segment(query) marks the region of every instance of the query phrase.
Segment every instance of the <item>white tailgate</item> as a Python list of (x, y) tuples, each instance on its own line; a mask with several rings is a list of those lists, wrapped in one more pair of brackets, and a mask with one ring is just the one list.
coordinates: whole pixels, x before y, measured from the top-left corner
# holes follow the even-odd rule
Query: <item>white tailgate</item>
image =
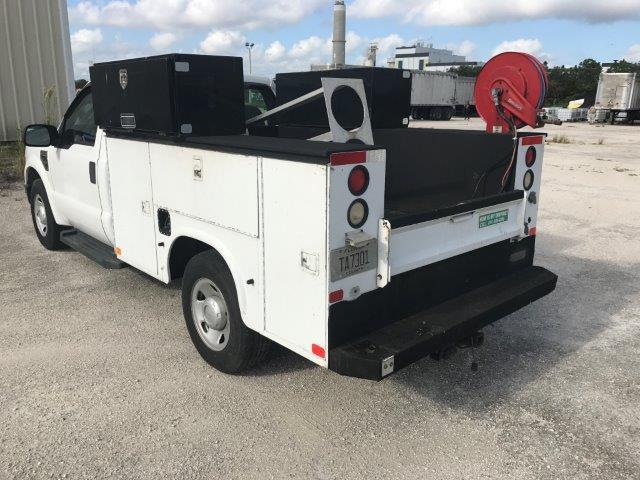
[(390, 232), (389, 249), (389, 262), (391, 276), (396, 275), (495, 243), (521, 235), (524, 221), (524, 198), (459, 214), (399, 228), (392, 228)]

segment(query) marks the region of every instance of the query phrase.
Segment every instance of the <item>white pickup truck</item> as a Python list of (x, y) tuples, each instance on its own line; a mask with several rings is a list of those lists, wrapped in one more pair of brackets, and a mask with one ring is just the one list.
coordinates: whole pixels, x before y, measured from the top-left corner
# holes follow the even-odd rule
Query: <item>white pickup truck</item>
[[(494, 135), (482, 132), (417, 129), (371, 129), (373, 144), (320, 140), (314, 132), (292, 134), (291, 125), (279, 130), (274, 116), (265, 122), (270, 136), (247, 133), (235, 135), (157, 135), (137, 131), (142, 114), (121, 114), (122, 128), (96, 126), (94, 111), (95, 81), (77, 95), (58, 127), (34, 124), (25, 130), (26, 157), (25, 184), (37, 237), (45, 248), (53, 251), (67, 244), (108, 268), (131, 266), (167, 284), (182, 277), (182, 303), (187, 329), (202, 358), (227, 374), (243, 371), (263, 359), (272, 340), (319, 365), (344, 375), (377, 380), (427, 355), (442, 358), (458, 347), (481, 344), (481, 328), (553, 291), (558, 277), (533, 263), (544, 139), (542, 134)], [(247, 117), (275, 107), (267, 82), (255, 80), (246, 83)], [(120, 86), (125, 94), (137, 79), (120, 67)], [(175, 67), (175, 76), (189, 70), (188, 58)]]

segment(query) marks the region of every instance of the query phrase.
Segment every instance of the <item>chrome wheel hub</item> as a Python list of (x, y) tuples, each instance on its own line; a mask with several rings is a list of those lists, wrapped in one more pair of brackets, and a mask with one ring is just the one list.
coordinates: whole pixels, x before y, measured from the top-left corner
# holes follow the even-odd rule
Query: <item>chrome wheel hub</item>
[(191, 303), (192, 317), (197, 333), (210, 350), (219, 351), (224, 349), (228, 342), (230, 330), (229, 315), (227, 305), (221, 291), (214, 282), (206, 278), (202, 278), (195, 283), (191, 295)]
[(43, 199), (38, 193), (34, 198), (33, 203), (33, 210), (36, 226), (41, 236), (46, 237), (48, 229), (47, 220), (47, 215), (45, 205)]

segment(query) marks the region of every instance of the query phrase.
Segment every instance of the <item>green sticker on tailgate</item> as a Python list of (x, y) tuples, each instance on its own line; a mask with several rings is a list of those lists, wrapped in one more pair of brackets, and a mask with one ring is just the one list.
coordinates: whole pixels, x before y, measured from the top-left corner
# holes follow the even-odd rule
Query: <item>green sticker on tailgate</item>
[(508, 209), (503, 210), (486, 214), (479, 217), (479, 228), (483, 228), (487, 227), (508, 221)]

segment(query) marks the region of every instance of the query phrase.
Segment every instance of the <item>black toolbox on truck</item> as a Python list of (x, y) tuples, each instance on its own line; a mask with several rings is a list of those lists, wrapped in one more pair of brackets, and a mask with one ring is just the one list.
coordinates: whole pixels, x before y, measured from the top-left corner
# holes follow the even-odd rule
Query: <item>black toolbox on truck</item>
[(235, 135), (245, 133), (244, 98), (244, 85), (242, 59), (238, 57), (174, 54), (94, 64), (90, 69), (95, 120), (97, 125), (106, 130), (121, 130), (173, 136), (186, 135)]
[[(400, 128), (408, 126), (410, 111), (411, 87), (411, 76), (409, 70), (373, 67), (361, 67), (329, 70), (276, 74), (276, 104), (281, 105), (320, 88), (322, 84), (321, 79), (325, 77), (332, 78), (359, 79), (363, 81), (370, 113), (372, 128)], [(324, 97), (277, 116), (280, 125), (328, 128), (328, 119)], [(334, 104), (335, 117), (344, 119), (343, 127), (350, 129), (360, 128), (358, 109), (349, 103), (350, 98), (346, 96)], [(341, 95), (338, 90), (335, 95)]]

